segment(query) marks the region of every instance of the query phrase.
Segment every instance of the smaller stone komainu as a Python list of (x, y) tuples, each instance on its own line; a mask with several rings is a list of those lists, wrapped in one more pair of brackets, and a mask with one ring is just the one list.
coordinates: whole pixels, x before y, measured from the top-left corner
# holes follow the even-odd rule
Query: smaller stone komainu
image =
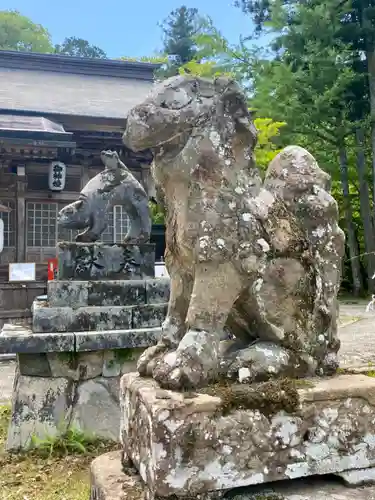
[(130, 229), (124, 239), (124, 243), (143, 243), (149, 241), (151, 230), (151, 222), (146, 191), (120, 159), (117, 153), (112, 151), (101, 151), (101, 158), (105, 166), (104, 170), (91, 179), (82, 190), (78, 200), (66, 206), (59, 212), (58, 223), (68, 229), (85, 230), (76, 236), (76, 242), (94, 242), (98, 240), (108, 225), (109, 210), (116, 205), (122, 205), (130, 220)]
[[(290, 377), (333, 374), (337, 367), (337, 299), (345, 237), (338, 225), (338, 206), (330, 193), (330, 176), (322, 171), (310, 153), (298, 146), (288, 146), (272, 160), (263, 179), (255, 165), (254, 152), (257, 135), (244, 94), (236, 83), (226, 78), (212, 80), (188, 76), (177, 76), (157, 85), (149, 98), (131, 110), (123, 138), (126, 145), (134, 150), (152, 149), (154, 156), (153, 175), (157, 189), (161, 191), (167, 214), (166, 233), (166, 263), (171, 279), (171, 292), (168, 312), (159, 344), (145, 351), (138, 364), (140, 375), (152, 375), (162, 386), (173, 389), (202, 386), (219, 377), (226, 376), (242, 381), (265, 380), (271, 376)], [(223, 334), (232, 337), (232, 341), (223, 341)]]

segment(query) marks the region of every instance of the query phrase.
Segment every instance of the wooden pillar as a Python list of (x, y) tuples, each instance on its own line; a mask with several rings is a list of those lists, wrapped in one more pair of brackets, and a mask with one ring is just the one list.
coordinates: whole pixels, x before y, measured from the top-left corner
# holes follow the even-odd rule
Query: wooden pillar
[(92, 164), (92, 158), (85, 158), (82, 160), (81, 167), (81, 190), (89, 182), (90, 178), (89, 172), (89, 168)]
[(25, 197), (27, 182), (25, 172), (25, 165), (18, 165), (17, 168), (16, 195), (16, 219), (17, 223), (16, 236), (16, 262), (26, 262), (26, 214)]

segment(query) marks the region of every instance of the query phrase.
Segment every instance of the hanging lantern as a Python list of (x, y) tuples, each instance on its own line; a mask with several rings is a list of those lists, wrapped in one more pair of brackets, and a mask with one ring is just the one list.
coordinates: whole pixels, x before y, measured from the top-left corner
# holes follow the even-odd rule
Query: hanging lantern
[(53, 191), (61, 191), (65, 188), (66, 174), (66, 165), (61, 162), (51, 162), (49, 169), (49, 189)]

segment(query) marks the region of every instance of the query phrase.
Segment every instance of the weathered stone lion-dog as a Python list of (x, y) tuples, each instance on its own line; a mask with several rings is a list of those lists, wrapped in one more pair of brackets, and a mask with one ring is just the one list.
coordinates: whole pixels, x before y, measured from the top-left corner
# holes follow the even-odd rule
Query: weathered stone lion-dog
[[(338, 207), (330, 192), (330, 178), (307, 151), (297, 146), (288, 146), (271, 161), (263, 180), (255, 164), (254, 152), (257, 136), (246, 98), (237, 83), (227, 78), (205, 79), (192, 76), (176, 76), (156, 85), (151, 95), (129, 112), (123, 142), (135, 151), (150, 148), (154, 154), (153, 176), (166, 208), (166, 265), (172, 282), (168, 312), (158, 344), (146, 350), (139, 360), (138, 369), (141, 375), (152, 376), (164, 387), (175, 389), (200, 387), (224, 375), (243, 381), (264, 380), (270, 377), (322, 375), (335, 372), (337, 365), (337, 298), (345, 236), (338, 225)], [(235, 344), (221, 341), (224, 330), (236, 338)]]

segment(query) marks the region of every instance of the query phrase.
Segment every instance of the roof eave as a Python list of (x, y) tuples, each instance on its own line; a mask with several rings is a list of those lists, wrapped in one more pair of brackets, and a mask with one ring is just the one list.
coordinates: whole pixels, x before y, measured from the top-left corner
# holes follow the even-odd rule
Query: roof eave
[(45, 54), (28, 52), (10, 51), (0, 51), (0, 67), (12, 69), (52, 71), (63, 73), (91, 75), (133, 79), (150, 81), (154, 81), (154, 71), (160, 68), (161, 64), (107, 59), (84, 58), (53, 54)]

